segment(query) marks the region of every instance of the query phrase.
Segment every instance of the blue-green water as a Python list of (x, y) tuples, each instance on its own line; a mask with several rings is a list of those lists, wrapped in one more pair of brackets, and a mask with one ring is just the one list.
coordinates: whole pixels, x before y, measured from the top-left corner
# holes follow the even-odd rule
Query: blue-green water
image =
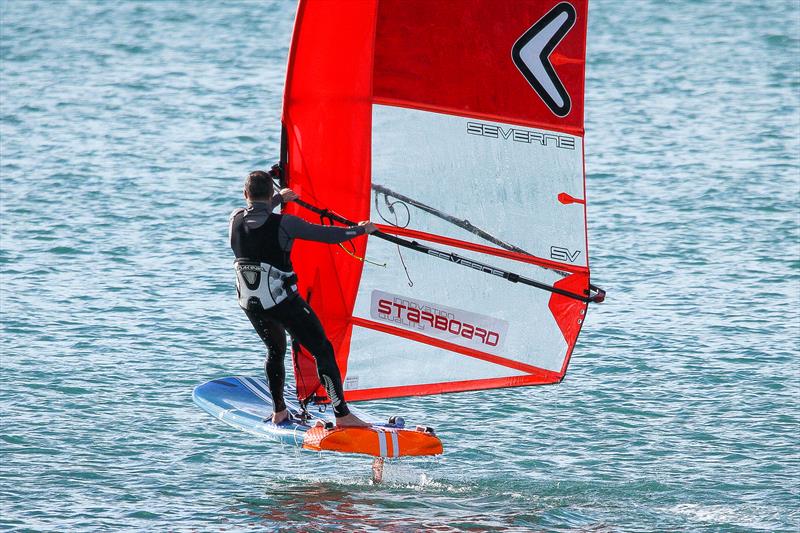
[(385, 485), (372, 485), (366, 459), (304, 453), (255, 440), (212, 419), (190, 403), (191, 387), (212, 377), (260, 372), (262, 346), (234, 300), (226, 235), (227, 214), (239, 203), (242, 176), (276, 158), (283, 75), (295, 5), (290, 2), (36, 2), (3, 0), (0, 4), (0, 169), (2, 353), (0, 379), (0, 528), (42, 530), (316, 530), (795, 531), (800, 528), (800, 318), (800, 5), (794, 1), (593, 1), (590, 11), (586, 108), (589, 233), (595, 282), (609, 290), (609, 301), (591, 309), (566, 381), (557, 386), (375, 402), (374, 412), (399, 412), (435, 426), (447, 446), (442, 460), (407, 460), (389, 466)]

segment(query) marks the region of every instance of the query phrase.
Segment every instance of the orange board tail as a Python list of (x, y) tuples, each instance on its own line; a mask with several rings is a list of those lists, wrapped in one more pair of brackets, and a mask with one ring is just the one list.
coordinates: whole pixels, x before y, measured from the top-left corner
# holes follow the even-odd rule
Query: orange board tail
[(327, 429), (320, 425), (310, 429), (304, 434), (303, 448), (318, 451), (333, 451), (364, 454), (380, 457), (425, 456), (443, 454), (443, 449), (441, 441), (433, 432), (421, 428), (416, 430), (381, 427), (348, 427)]

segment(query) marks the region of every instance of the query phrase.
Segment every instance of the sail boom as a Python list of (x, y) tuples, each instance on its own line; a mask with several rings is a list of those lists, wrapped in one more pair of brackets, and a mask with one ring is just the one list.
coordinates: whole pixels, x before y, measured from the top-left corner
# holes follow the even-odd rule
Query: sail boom
[[(408, 249), (457, 264), (491, 275), (499, 277), (513, 283), (519, 283), (587, 303), (595, 300), (595, 296), (587, 289), (584, 294), (568, 291), (518, 274), (510, 271), (487, 264), (483, 262), (466, 258), (452, 252), (447, 252), (421, 244), (416, 241), (410, 241), (379, 231), (372, 234), (374, 236)], [(302, 200), (296, 200), (296, 203), (313, 212), (319, 214), (321, 218), (351, 225), (355, 223), (333, 212), (317, 207)]]

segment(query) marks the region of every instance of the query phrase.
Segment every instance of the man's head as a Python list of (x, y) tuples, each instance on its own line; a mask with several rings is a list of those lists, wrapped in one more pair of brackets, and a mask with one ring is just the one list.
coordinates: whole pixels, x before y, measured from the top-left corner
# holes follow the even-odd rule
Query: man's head
[(251, 171), (246, 179), (244, 185), (244, 195), (246, 200), (250, 202), (269, 202), (273, 193), (273, 182), (270, 173), (261, 170)]

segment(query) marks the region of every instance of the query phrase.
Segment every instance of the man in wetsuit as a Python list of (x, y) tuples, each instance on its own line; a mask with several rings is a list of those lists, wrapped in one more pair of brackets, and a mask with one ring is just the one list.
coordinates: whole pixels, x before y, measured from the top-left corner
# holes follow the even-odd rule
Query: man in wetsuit
[(353, 227), (335, 227), (312, 224), (296, 216), (271, 213), (280, 201), (288, 202), (299, 198), (291, 189), (283, 189), (273, 196), (273, 172), (253, 171), (245, 180), (244, 195), (248, 205), (233, 212), (230, 217), (230, 243), (236, 258), (237, 290), (239, 303), (268, 349), (265, 370), (274, 404), (273, 423), (280, 424), (290, 417), (284, 401), (286, 331), (315, 358), (320, 381), (332, 403), (337, 426), (363, 426), (368, 425), (350, 413), (344, 398), (341, 376), (335, 360), (333, 348), (326, 336), (319, 319), (306, 301), (298, 294), (290, 254), (295, 239), (309, 240), (333, 244), (339, 243), (376, 231), (373, 222), (364, 221)]

